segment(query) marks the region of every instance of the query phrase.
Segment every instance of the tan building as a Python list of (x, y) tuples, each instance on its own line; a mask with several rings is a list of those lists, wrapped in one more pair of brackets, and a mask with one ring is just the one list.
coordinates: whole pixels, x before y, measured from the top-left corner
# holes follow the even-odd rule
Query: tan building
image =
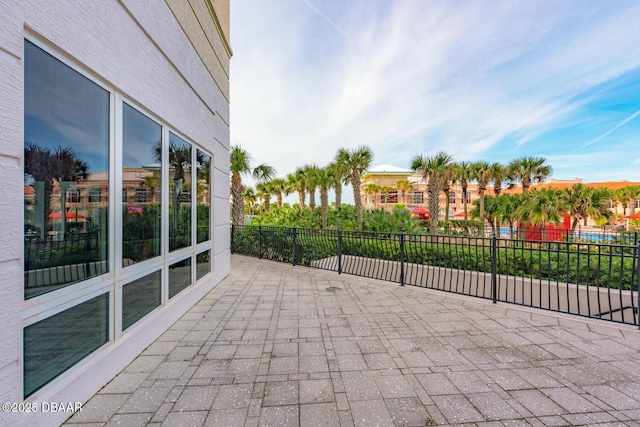
[[(395, 204), (403, 204), (408, 207), (415, 207), (428, 208), (427, 181), (413, 171), (390, 165), (380, 165), (366, 171), (361, 178), (361, 192), (365, 209), (382, 209), (391, 210)], [(449, 196), (449, 214), (452, 219), (456, 214), (463, 215), (464, 207), (463, 192), (461, 187), (457, 184), (450, 187)], [(467, 190), (467, 208), (470, 212), (473, 201), (479, 199), (476, 183), (469, 183)], [(404, 191), (404, 198), (402, 191), (397, 190), (399, 181), (407, 181), (411, 184), (411, 188)], [(440, 214), (444, 215), (447, 195), (441, 192), (440, 197)], [(493, 193), (493, 187), (487, 187), (487, 194)]]

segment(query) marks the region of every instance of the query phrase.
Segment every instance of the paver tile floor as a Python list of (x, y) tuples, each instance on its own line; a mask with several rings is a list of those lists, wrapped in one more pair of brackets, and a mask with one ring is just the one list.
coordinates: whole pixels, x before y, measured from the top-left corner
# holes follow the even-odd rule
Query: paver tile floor
[(494, 426), (640, 426), (640, 331), (633, 328), (475, 299), (384, 282), (233, 255), (231, 274), (186, 314), (66, 422), (71, 426), (370, 426), (420, 426), (437, 425)]

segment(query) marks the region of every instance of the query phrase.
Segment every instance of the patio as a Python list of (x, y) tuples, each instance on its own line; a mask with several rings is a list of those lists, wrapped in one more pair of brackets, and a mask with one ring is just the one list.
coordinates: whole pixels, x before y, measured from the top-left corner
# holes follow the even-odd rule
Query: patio
[(636, 328), (509, 305), (379, 281), (233, 255), (231, 274), (66, 422), (71, 426), (166, 426), (413, 426), (442, 425), (513, 426), (608, 425), (640, 426), (640, 332)]

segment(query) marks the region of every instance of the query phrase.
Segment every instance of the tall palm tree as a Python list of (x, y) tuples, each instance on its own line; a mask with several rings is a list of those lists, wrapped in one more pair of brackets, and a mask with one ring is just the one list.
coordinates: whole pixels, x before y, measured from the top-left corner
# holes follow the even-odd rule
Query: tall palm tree
[(439, 193), (441, 189), (443, 175), (452, 162), (452, 156), (444, 152), (439, 152), (432, 156), (416, 155), (411, 162), (411, 169), (420, 174), (423, 179), (427, 180), (427, 184), (429, 211), (429, 228), (431, 233), (437, 233), (438, 222), (439, 198)]
[(316, 204), (315, 197), (317, 185), (317, 174), (319, 169), (317, 165), (313, 164), (303, 166), (303, 170), (305, 175), (305, 182), (306, 190), (309, 194), (309, 206), (312, 211), (316, 209)]
[(244, 149), (238, 145), (234, 145), (231, 149), (230, 156), (230, 169), (232, 174), (231, 181), (232, 209), (232, 225), (243, 225), (243, 205), (242, 188), (243, 188), (241, 175), (251, 173), (251, 165), (250, 167), (251, 158), (250, 154)]
[(464, 220), (466, 221), (468, 218), (468, 191), (467, 191), (469, 183), (473, 178), (473, 171), (471, 165), (471, 163), (462, 161), (458, 163), (456, 167), (456, 175), (457, 181), (460, 185), (462, 190), (463, 204)]
[(262, 212), (268, 212), (270, 209), (270, 203), (273, 190), (270, 182), (263, 182), (256, 184), (257, 196), (262, 200)]
[(622, 188), (615, 189), (612, 195), (613, 200), (615, 200), (616, 204), (616, 214), (617, 212), (617, 203), (621, 204), (623, 208), (623, 215), (626, 216), (627, 214), (627, 209), (631, 197), (630, 196), (623, 186)]
[(451, 186), (455, 184), (456, 181), (455, 164), (453, 163), (443, 172), (441, 182), (441, 189), (444, 194), (445, 198), (445, 222), (449, 221), (450, 202), (450, 198)]
[(499, 196), (502, 190), (503, 181), (506, 176), (506, 169), (501, 163), (495, 162), (490, 165), (491, 171), (490, 180), (493, 186), (495, 196)]
[(523, 194), (528, 192), (531, 184), (543, 182), (552, 174), (552, 170), (551, 166), (545, 164), (546, 160), (544, 157), (523, 157), (521, 158), (512, 160), (507, 167), (507, 174), (510, 179), (516, 182), (520, 182), (522, 186), (522, 190)]
[(491, 178), (492, 170), (491, 166), (488, 162), (482, 161), (478, 161), (471, 164), (472, 175), (478, 183), (478, 192), (480, 200), (479, 203), (479, 216), (480, 220), (485, 220), (485, 194), (486, 188)]
[(350, 171), (347, 165), (338, 161), (337, 156), (335, 160), (328, 166), (334, 179), (334, 183), (333, 187), (335, 195), (335, 205), (336, 209), (339, 209), (341, 205), (342, 192), (343, 184), (347, 183), (350, 176)]
[(292, 173), (287, 176), (287, 180), (291, 186), (291, 188), (298, 192), (298, 203), (300, 206), (300, 210), (304, 210), (305, 206), (305, 200), (307, 184), (306, 181), (306, 177), (303, 168), (298, 168)]
[(352, 186), (357, 216), (358, 229), (362, 230), (363, 224), (363, 211), (361, 193), (361, 175), (370, 165), (373, 158), (373, 153), (369, 147), (361, 146), (352, 150), (343, 148), (339, 149), (336, 157), (337, 163), (341, 164), (350, 171), (350, 182)]
[(514, 226), (518, 218), (518, 207), (522, 204), (523, 196), (520, 194), (508, 194), (506, 195), (502, 195), (495, 197), (497, 205), (495, 215), (498, 228), (499, 226), (505, 223), (509, 225), (510, 237), (512, 240), (514, 237)]
[(255, 214), (254, 208), (254, 204), (257, 199), (256, 193), (252, 187), (247, 187), (243, 186), (242, 197), (245, 205), (247, 209), (247, 214), (251, 215)]
[(413, 186), (409, 181), (405, 179), (406, 180), (401, 180), (397, 181), (395, 185), (395, 189), (400, 192), (401, 196), (402, 203), (403, 203), (408, 206), (407, 199), (407, 193), (411, 191), (413, 191)]
[(334, 169), (330, 167), (325, 168), (318, 168), (315, 174), (316, 183), (320, 191), (321, 214), (322, 224), (322, 228), (327, 228), (328, 195), (328, 191), (334, 184), (335, 186), (336, 177), (333, 175)]
[(277, 199), (277, 207), (281, 207), (283, 203), (283, 194), (287, 195), (291, 194), (291, 187), (288, 181), (282, 178), (276, 178), (271, 181), (271, 184)]
[(232, 145), (230, 155), (231, 184), (232, 206), (232, 225), (243, 225), (243, 207), (244, 201), (242, 195), (242, 175), (252, 173), (253, 177), (260, 182), (264, 182), (274, 178), (277, 173), (274, 168), (265, 164), (261, 164), (254, 169), (251, 168), (251, 157), (249, 153), (239, 145)]
[(628, 185), (621, 188), (621, 193), (626, 201), (627, 202), (627, 206), (629, 210), (629, 215), (633, 215), (635, 212), (636, 199), (640, 198), (640, 185)]
[(543, 241), (547, 241), (546, 229), (546, 225), (550, 223), (557, 224), (561, 223), (563, 219), (563, 214), (566, 213), (569, 207), (561, 191), (550, 189), (541, 189), (527, 193), (523, 203), (516, 210), (518, 219), (527, 223), (540, 226), (541, 228)]
[(605, 219), (609, 220), (613, 213), (608, 209), (607, 204), (611, 196), (610, 191), (604, 187), (592, 188), (579, 183), (570, 188), (563, 189), (563, 195), (566, 202), (568, 204), (569, 212), (573, 219), (570, 231), (574, 232), (580, 219), (590, 217), (595, 220)]

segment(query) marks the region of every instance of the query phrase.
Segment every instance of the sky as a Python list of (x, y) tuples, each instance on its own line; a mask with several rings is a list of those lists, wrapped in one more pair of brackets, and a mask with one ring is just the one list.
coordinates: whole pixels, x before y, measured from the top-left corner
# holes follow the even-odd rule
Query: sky
[(640, 2), (633, 0), (493, 1), (361, 0), (231, 0), (231, 141), (251, 153), (254, 165), (266, 163), (274, 167), (282, 178), (304, 164), (328, 165), (339, 148), (370, 147), (375, 155), (371, 167), (386, 164), (408, 168), (413, 156), (446, 151), (457, 161), (496, 161), (504, 163), (525, 156), (545, 156), (555, 179), (583, 178), (584, 182), (615, 180), (640, 181)]

